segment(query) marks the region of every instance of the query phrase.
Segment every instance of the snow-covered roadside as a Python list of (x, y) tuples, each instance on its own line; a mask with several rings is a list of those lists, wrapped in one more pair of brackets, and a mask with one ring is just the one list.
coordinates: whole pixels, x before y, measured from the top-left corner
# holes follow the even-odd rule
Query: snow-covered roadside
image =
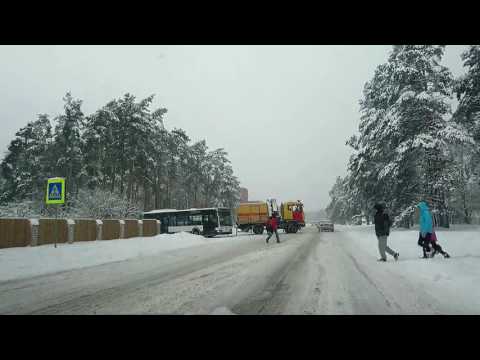
[(478, 284), (480, 277), (480, 228), (473, 226), (460, 226), (449, 229), (436, 229), (439, 244), (452, 256), (449, 260), (438, 254), (434, 259), (421, 259), (422, 249), (417, 245), (418, 235), (418, 230), (393, 229), (388, 242), (390, 247), (400, 253), (399, 261), (395, 262), (390, 256), (388, 263), (376, 263), (375, 259), (379, 257), (376, 239), (373, 226), (338, 226), (337, 230), (343, 232), (350, 239), (353, 246), (361, 249), (361, 253), (367, 256), (363, 261), (370, 263), (375, 269), (381, 267), (387, 271), (408, 279), (412, 283), (420, 289), (455, 311), (469, 313), (480, 313), (480, 288)]
[(0, 281), (24, 278), (103, 264), (113, 262), (121, 261), (133, 258), (154, 255), (162, 252), (201, 245), (227, 241), (235, 241), (235, 239), (245, 239), (249, 236), (231, 236), (208, 238), (187, 233), (179, 233), (175, 234), (163, 234), (153, 237), (143, 237), (126, 239), (84, 242), (69, 244), (58, 244), (56, 249), (53, 245), (46, 245), (34, 247), (0, 249)]

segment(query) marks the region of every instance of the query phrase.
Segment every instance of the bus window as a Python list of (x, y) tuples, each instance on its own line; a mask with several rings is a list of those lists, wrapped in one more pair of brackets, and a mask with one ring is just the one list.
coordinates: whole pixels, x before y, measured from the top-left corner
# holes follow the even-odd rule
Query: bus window
[(188, 224), (187, 216), (183, 214), (180, 214), (176, 216), (176, 226), (187, 226)]
[(189, 218), (191, 225), (202, 225), (202, 216), (200, 215), (191, 215)]
[(202, 225), (203, 225), (205, 226), (208, 222), (208, 217), (209, 219), (208, 215), (202, 215)]
[(204, 226), (210, 226), (214, 228), (214, 227), (218, 226), (218, 222), (216, 217), (214, 213), (206, 215), (205, 213), (202, 217), (202, 221)]

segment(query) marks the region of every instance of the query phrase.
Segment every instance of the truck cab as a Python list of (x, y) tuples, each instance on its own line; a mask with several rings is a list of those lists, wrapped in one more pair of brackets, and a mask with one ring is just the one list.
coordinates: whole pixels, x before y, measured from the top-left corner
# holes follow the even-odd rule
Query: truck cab
[(281, 211), (282, 227), (286, 233), (295, 233), (299, 231), (303, 227), (305, 227), (305, 218), (303, 208), (303, 203), (299, 200), (295, 201), (289, 201), (282, 203), (280, 207)]

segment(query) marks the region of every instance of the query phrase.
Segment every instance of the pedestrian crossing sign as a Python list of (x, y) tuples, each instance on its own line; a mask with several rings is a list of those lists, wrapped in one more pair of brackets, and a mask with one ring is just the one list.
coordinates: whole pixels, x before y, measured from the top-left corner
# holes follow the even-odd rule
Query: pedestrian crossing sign
[(46, 204), (64, 204), (65, 200), (65, 178), (52, 178), (48, 179), (47, 184)]

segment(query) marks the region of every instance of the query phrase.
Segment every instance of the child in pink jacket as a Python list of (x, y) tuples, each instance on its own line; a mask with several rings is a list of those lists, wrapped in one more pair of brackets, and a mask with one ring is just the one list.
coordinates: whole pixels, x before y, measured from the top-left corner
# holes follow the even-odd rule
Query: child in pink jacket
[(438, 244), (436, 235), (435, 231), (433, 231), (430, 238), (430, 241), (432, 245), (433, 251), (431, 254), (432, 259), (437, 253), (443, 254), (442, 255), (446, 258), (450, 258), (450, 255), (442, 249), (442, 247)]

